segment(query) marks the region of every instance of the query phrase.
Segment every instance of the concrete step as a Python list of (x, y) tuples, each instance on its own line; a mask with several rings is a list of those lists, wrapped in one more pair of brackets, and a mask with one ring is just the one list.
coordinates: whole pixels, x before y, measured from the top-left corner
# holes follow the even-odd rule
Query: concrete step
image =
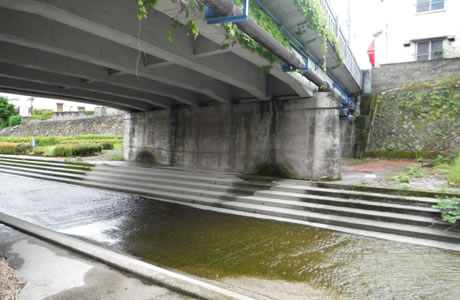
[(418, 197), (434, 198), (441, 197), (460, 197), (460, 195), (458, 194), (444, 193), (428, 191), (421, 191), (394, 189), (390, 188), (376, 187), (372, 187), (357, 185), (349, 185), (337, 183), (327, 182), (315, 182), (314, 186), (322, 188), (331, 189), (350, 190), (348, 191), (365, 192), (376, 193), (392, 195), (396, 195), (413, 197), (417, 198)]
[(33, 160), (17, 159), (12, 159), (1, 157), (0, 158), (0, 162), (5, 162), (21, 164), (29, 165), (34, 166), (51, 167), (67, 169), (84, 170), (90, 170), (92, 166), (88, 165), (78, 165), (71, 163), (64, 164), (62, 163), (56, 163), (48, 161), (37, 161)]
[[(263, 191), (258, 191), (253, 195), (269, 198), (282, 199), (307, 202), (330, 205), (350, 207), (354, 208), (375, 210), (391, 212), (410, 213), (417, 213), (418, 215), (431, 216), (435, 216), (439, 215), (439, 211), (437, 209), (433, 209), (432, 205), (438, 204), (438, 200), (434, 199), (430, 206), (420, 205), (415, 199), (413, 203), (400, 202), (402, 203), (384, 202), (376, 201), (371, 198), (370, 200), (364, 200), (349, 198), (341, 198), (339, 193), (336, 197), (328, 196), (321, 196), (313, 194), (309, 194), (293, 193), (268, 190)], [(335, 195), (333, 192), (328, 195)], [(422, 204), (426, 204), (424, 201)]]
[(50, 160), (49, 158), (43, 157), (34, 157), (22, 155), (12, 155), (0, 154), (0, 158), (9, 159), (20, 160), (24, 161), (37, 162), (49, 163), (51, 162), (54, 164), (58, 164), (67, 165), (71, 164), (71, 165), (87, 167), (90, 166), (90, 167), (95, 165), (90, 163), (84, 162), (72, 162), (70, 163), (63, 160)]
[(241, 202), (284, 208), (288, 208), (301, 211), (307, 211), (321, 213), (331, 215), (342, 216), (389, 222), (422, 226), (441, 228), (446, 229), (451, 226), (441, 221), (439, 217), (439, 211), (435, 216), (427, 217), (412, 213), (402, 213), (386, 212), (378, 210), (366, 210), (339, 206), (325, 205), (307, 202), (293, 201), (282, 199), (276, 199), (252, 196), (240, 197), (233, 197), (236, 201)]
[(312, 194), (322, 196), (335, 196), (343, 198), (348, 198), (365, 200), (379, 202), (397, 203), (415, 205), (427, 207), (437, 204), (440, 201), (434, 197), (424, 197), (408, 196), (389, 194), (360, 191), (341, 189), (331, 189), (318, 187), (295, 185), (285, 185), (281, 184), (272, 188), (271, 190), (294, 193)]
[(448, 231), (442, 229), (402, 224), (398, 224), (380, 221), (362, 219), (358, 218), (329, 215), (311, 212), (300, 211), (286, 208), (270, 207), (261, 205), (238, 202), (226, 202), (223, 206), (245, 211), (291, 218), (320, 223), (322, 223), (354, 228), (377, 231), (380, 232), (397, 234), (419, 238), (439, 240), (456, 244), (460, 243), (460, 232)]
[[(141, 176), (126, 177), (118, 176), (118, 168), (110, 167), (101, 168), (95, 166), (94, 171), (83, 172), (79, 170), (70, 170), (63, 167), (38, 165), (0, 160), (0, 172), (11, 174), (112, 190), (150, 197), (161, 200), (223, 208), (238, 211), (248, 212), (275, 217), (312, 222), (316, 224), (327, 224), (335, 226), (412, 237), (449, 243), (460, 243), (460, 233), (451, 230), (434, 215), (439, 212), (431, 208), (373, 201), (310, 194), (286, 192), (275, 189), (271, 190), (267, 189), (267, 184), (263, 184), (263, 190), (259, 190), (260, 185), (247, 185), (253, 188), (242, 187), (228, 183), (237, 176), (226, 175), (219, 184), (199, 181), (187, 182), (188, 174), (177, 180), (172, 179), (175, 174), (185, 175), (185, 173), (168, 170), (166, 179), (161, 179), (161, 171), (157, 170), (144, 172), (153, 177), (143, 180), (139, 180)], [(310, 186), (297, 185), (296, 191), (308, 190)], [(284, 188), (291, 192), (292, 188), (288, 182)], [(207, 175), (200, 177), (210, 179)], [(329, 195), (334, 195), (333, 190)]]
[[(129, 178), (137, 183), (144, 183), (164, 185), (169, 185), (173, 184), (178, 187), (206, 189), (205, 190), (225, 191), (233, 193), (246, 194), (258, 193), (263, 196), (268, 197), (280, 197), (291, 200), (311, 201), (316, 203), (329, 204), (335, 202), (334, 205), (351, 206), (356, 208), (369, 209), (374, 209), (378, 206), (379, 210), (396, 212), (400, 209), (404, 209), (397, 204), (404, 204), (415, 206), (430, 207), (438, 203), (438, 199), (434, 199), (419, 197), (405, 197), (342, 190), (330, 190), (323, 188), (318, 188), (302, 185), (295, 185), (275, 184), (271, 186), (268, 184), (253, 183), (243, 182), (239, 179), (227, 179), (207, 177), (199, 177), (171, 170), (167, 170), (166, 174), (162, 174), (161, 169), (148, 170), (148, 176), (142, 175), (130, 175)], [(5, 165), (16, 166), (29, 167), (37, 169), (58, 171), (62, 168), (62, 172), (82, 174), (73, 165), (57, 165), (53, 163), (44, 164), (44, 163), (35, 164), (22, 160), (12, 163), (11, 160), (5, 160), (0, 158), (0, 162)], [(122, 173), (114, 172), (114, 167), (98, 167), (93, 168), (89, 176), (97, 178), (95, 180), (104, 180), (111, 178), (126, 181), (126, 175)], [(335, 201), (333, 200), (339, 198), (347, 198), (351, 201)], [(396, 203), (395, 207), (385, 203)], [(383, 202), (380, 204), (372, 204), (372, 202)], [(358, 201), (353, 199), (361, 199), (366, 201)], [(319, 196), (310, 196), (312, 194)], [(86, 168), (83, 170), (90, 170)]]
[[(346, 207), (363, 210), (361, 211), (369, 210), (379, 212), (388, 212), (409, 214), (430, 217), (439, 217), (439, 211), (435, 209), (408, 205), (399, 205), (383, 203), (383, 206), (378, 203), (360, 200), (343, 199), (330, 197), (324, 197), (312, 195), (297, 194), (274, 191), (259, 191), (255, 189), (235, 188), (223, 185), (202, 184), (194, 183), (190, 184), (169, 180), (152, 180), (148, 182), (134, 181), (130, 178), (121, 179), (116, 177), (105, 177), (98, 175), (94, 175), (91, 171), (85, 179), (96, 182), (143, 188), (149, 188), (157, 190), (179, 192), (191, 195), (200, 195), (206, 197), (216, 197), (216, 198), (233, 200), (233, 194), (240, 195), (254, 195), (267, 200), (267, 204), (271, 198), (279, 200), (290, 200), (290, 204), (295, 203), (299, 206), (306, 205), (301, 202), (306, 202), (313, 204), (328, 206)], [(301, 210), (306, 208), (299, 207)]]
[[(300, 185), (292, 186), (281, 183), (267, 184), (261, 184), (245, 182), (238, 179), (230, 180), (227, 179), (223, 180), (212, 178), (198, 178), (191, 176), (180, 174), (177, 176), (174, 174), (165, 175), (159, 174), (150, 174), (150, 176), (129, 176), (130, 180), (134, 180), (138, 183), (161, 184), (173, 184), (178, 187), (195, 188), (200, 188), (208, 190), (231, 190), (242, 193), (259, 193), (264, 192), (276, 194), (276, 192), (285, 193), (287, 197), (295, 197), (299, 200), (317, 199), (319, 201), (327, 201), (338, 197), (352, 200), (359, 199), (364, 201), (354, 203), (355, 207), (364, 208), (375, 206), (380, 206), (389, 210), (402, 208), (397, 205), (406, 205), (430, 208), (440, 201), (437, 199), (418, 197), (405, 197), (372, 193), (357, 192), (344, 190), (330, 190)], [(88, 176), (94, 177), (111, 178), (125, 181), (126, 177), (125, 175), (112, 172), (101, 172), (97, 166)], [(353, 203), (352, 201), (349, 203), (341, 201), (336, 203), (337, 206), (343, 204), (347, 205)], [(321, 195), (316, 196), (315, 190)], [(390, 205), (394, 202), (394, 206)], [(315, 196), (308, 196), (312, 194)]]
[(57, 176), (67, 178), (72, 178), (82, 180), (84, 177), (86, 173), (81, 171), (71, 172), (64, 172), (60, 170), (56, 170), (48, 168), (37, 168), (28, 166), (7, 164), (0, 163), (0, 171), (5, 170), (15, 170), (33, 174)]

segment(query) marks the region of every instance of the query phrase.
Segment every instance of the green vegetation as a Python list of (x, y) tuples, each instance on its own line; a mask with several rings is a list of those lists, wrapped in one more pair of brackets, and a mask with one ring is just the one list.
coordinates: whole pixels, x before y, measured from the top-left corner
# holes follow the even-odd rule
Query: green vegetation
[(22, 118), (21, 120), (21, 116), (17, 115), (13, 115), (8, 118), (8, 126), (10, 127), (15, 126), (21, 124)]
[[(2, 128), (10, 126), (9, 123), (10, 118), (16, 115), (17, 117), (18, 113), (14, 107), (14, 105), (8, 103), (8, 99), (0, 96), (0, 128)], [(17, 119), (16, 117), (13, 122), (14, 123)], [(20, 118), (18, 115), (19, 118), (19, 122), (20, 122)]]
[(124, 159), (122, 155), (114, 155), (112, 156), (111, 156), (107, 159), (110, 161), (123, 161)]
[[(327, 15), (323, 10), (318, 0), (293, 0), (293, 2), (299, 9), (308, 21), (309, 27), (316, 31), (323, 40), (322, 50), (323, 58), (323, 69), (327, 70), (327, 64), (326, 59), (329, 43), (332, 44), (339, 57), (339, 64), (333, 68), (337, 67), (343, 64), (343, 58), (338, 43), (337, 38), (333, 30), (329, 28)], [(273, 53), (262, 46), (245, 33), (238, 29), (236, 25), (229, 23), (221, 25), (227, 31), (226, 41), (222, 46), (223, 50), (238, 43), (244, 48), (266, 59), (271, 65), (261, 67), (264, 72), (271, 70), (271, 66), (280, 60)], [(288, 49), (292, 48), (290, 43), (286, 38), (284, 34), (277, 24), (252, 0), (248, 1), (250, 6), (249, 13), (250, 18), (265, 30), (275, 39)], [(190, 30), (186, 35), (192, 35), (196, 39), (199, 34), (199, 28), (197, 24), (194, 20), (189, 20), (185, 25), (176, 20), (167, 32), (169, 41), (173, 43), (173, 33), (175, 29), (182, 27), (186, 27)], [(157, 4), (158, 0), (138, 0), (139, 8), (137, 16), (140, 21), (147, 18), (148, 14), (148, 10), (153, 8)], [(188, 0), (186, 4), (176, 0), (169, 0), (174, 3), (180, 3), (185, 14), (185, 18), (190, 18), (190, 9), (194, 9), (203, 12), (205, 7), (197, 0)], [(232, 0), (239, 8), (243, 7), (243, 0)], [(296, 34), (302, 34), (302, 31)]]
[(449, 176), (449, 181), (459, 186), (460, 186), (460, 153), (457, 159), (456, 159), (450, 167)]
[(35, 110), (35, 108), (32, 112), (32, 116), (28, 117), (29, 120), (47, 120), (51, 118), (53, 116), (54, 112), (51, 110)]
[(289, 179), (293, 179), (297, 178), (293, 174), (286, 166), (279, 164), (271, 162), (266, 162), (257, 166), (254, 175), (267, 177), (271, 177)]
[(117, 150), (121, 150), (122, 146), (122, 137), (120, 136), (92, 135), (81, 135), (77, 136), (55, 137), (35, 137), (36, 147), (32, 148), (31, 144), (33, 137), (0, 137), (0, 154), (30, 154), (40, 156), (86, 156), (95, 155), (103, 150), (109, 150), (113, 149)]
[[(338, 44), (337, 38), (334, 32), (329, 26), (328, 21), (328, 17), (323, 10), (319, 1), (317, 0), (293, 0), (297, 7), (301, 10), (308, 21), (311, 28), (316, 31), (323, 40), (322, 50), (323, 58), (323, 70), (327, 71), (327, 65), (326, 58), (328, 47), (328, 43), (332, 44), (339, 58), (339, 65), (332, 68), (334, 68), (339, 66), (343, 64), (343, 57), (340, 48)], [(300, 35), (301, 31), (296, 34)]]
[(442, 219), (446, 222), (451, 224), (455, 224), (459, 219), (460, 221), (460, 198), (454, 197), (448, 198), (450, 197), (440, 198), (440, 203), (437, 205), (433, 206), (433, 208), (436, 208), (441, 210)]
[(370, 151), (372, 152), (367, 152), (365, 153), (365, 157), (376, 158), (397, 159), (412, 160), (418, 160), (421, 158), (429, 159), (433, 159), (440, 155), (439, 152), (428, 152), (422, 151), (418, 152), (404, 151)]
[(31, 151), (32, 151), (32, 145), (28, 143), (23, 143), (19, 144), (13, 143), (4, 142), (0, 142), (0, 154), (14, 154), (21, 155), (26, 154)]
[(101, 145), (93, 144), (69, 144), (67, 145), (57, 145), (54, 149), (53, 156), (62, 156), (66, 157), (73, 156), (90, 156), (99, 154), (102, 150), (102, 149)]
[(407, 171), (407, 173), (410, 177), (411, 176), (418, 178), (423, 178), (424, 176), (423, 172), (421, 167), (416, 166), (414, 167), (409, 167)]
[(89, 116), (94, 115), (95, 112), (93, 111), (84, 111), (85, 115)]
[(409, 176), (405, 175), (398, 175), (400, 176), (395, 176), (394, 179), (395, 180), (399, 182), (400, 183), (410, 183), (411, 179)]

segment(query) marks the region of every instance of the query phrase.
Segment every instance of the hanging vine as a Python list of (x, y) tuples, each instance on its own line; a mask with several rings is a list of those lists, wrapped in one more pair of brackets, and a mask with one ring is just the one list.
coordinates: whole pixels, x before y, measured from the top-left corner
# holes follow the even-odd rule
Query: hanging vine
[[(204, 10), (204, 5), (197, 0), (188, 0), (186, 4), (180, 0), (168, 0), (172, 3), (177, 3), (181, 4), (181, 8), (174, 23), (172, 24), (170, 29), (168, 29), (168, 40), (173, 43), (173, 32), (178, 28), (187, 27), (189, 31), (187, 32), (187, 36), (191, 35), (196, 39), (199, 35), (199, 29), (198, 25), (195, 20), (189, 20), (185, 25), (179, 22), (177, 19), (181, 13), (185, 11), (185, 18), (190, 18), (190, 9), (197, 9), (201, 12), (205, 11)], [(137, 18), (141, 21), (147, 18), (148, 14), (148, 10), (153, 9), (159, 0), (138, 0), (139, 8), (137, 14)]]
[(323, 10), (318, 0), (293, 0), (295, 5), (301, 10), (303, 14), (306, 18), (312, 30), (315, 30), (318, 34), (323, 40), (322, 46), (323, 64), (323, 70), (326, 71), (327, 69), (327, 64), (326, 57), (328, 49), (329, 41), (334, 47), (339, 59), (339, 63), (337, 67), (343, 65), (343, 59), (337, 39), (336, 35), (331, 29), (328, 24), (328, 19), (326, 14)]
[[(333, 45), (339, 57), (339, 63), (336, 67), (343, 65), (343, 60), (335, 33), (329, 28), (327, 17), (318, 0), (292, 0), (306, 18), (308, 23), (312, 29), (316, 31), (323, 40), (322, 46), (323, 62), (323, 70), (327, 71), (327, 63), (326, 59), (329, 43)], [(260, 68), (265, 72), (270, 72), (274, 64), (282, 61), (270, 51), (258, 43), (249, 36), (237, 28), (237, 26), (231, 23), (226, 23), (221, 25), (226, 32), (226, 39), (221, 48), (225, 49), (231, 46), (238, 44), (242, 47), (266, 59), (271, 64)], [(254, 21), (285, 47), (292, 51), (291, 45), (277, 24), (252, 0), (250, 0), (249, 16)], [(179, 22), (176, 17), (176, 20), (168, 31), (168, 41), (173, 42), (173, 33), (175, 29), (182, 27), (187, 27), (189, 31), (186, 35), (191, 35), (196, 39), (199, 34), (199, 28), (195, 20), (189, 20), (185, 25)], [(174, 3), (181, 3), (181, 9), (178, 16), (185, 11), (185, 17), (190, 18), (190, 9), (197, 9), (202, 12), (204, 11), (204, 5), (198, 0), (190, 0), (186, 1), (180, 0), (168, 0)], [(154, 8), (159, 0), (138, 0), (139, 8), (137, 15), (139, 22), (148, 17), (148, 10)], [(244, 6), (242, 0), (231, 0), (240, 7)]]

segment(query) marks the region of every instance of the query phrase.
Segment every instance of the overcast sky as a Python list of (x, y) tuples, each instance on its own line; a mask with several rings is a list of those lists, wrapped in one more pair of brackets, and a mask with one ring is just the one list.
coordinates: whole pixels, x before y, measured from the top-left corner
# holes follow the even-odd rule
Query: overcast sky
[(350, 2), (351, 28), (351, 44), (352, 50), (359, 64), (362, 69), (370, 69), (370, 64), (367, 54), (367, 50), (373, 39), (374, 39), (373, 34), (383, 29), (383, 18), (382, 14), (379, 14), (381, 0), (329, 0), (333, 10), (339, 17), (339, 21), (343, 32), (348, 38), (348, 30), (346, 24), (348, 18), (347, 7)]

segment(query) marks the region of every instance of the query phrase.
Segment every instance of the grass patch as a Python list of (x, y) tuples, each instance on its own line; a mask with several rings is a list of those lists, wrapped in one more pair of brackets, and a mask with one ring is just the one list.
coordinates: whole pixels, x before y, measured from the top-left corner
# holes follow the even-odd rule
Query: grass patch
[(449, 173), (448, 176), (449, 181), (452, 182), (457, 185), (460, 186), (460, 154), (458, 157), (450, 167)]
[(393, 178), (394, 180), (399, 182), (400, 183), (410, 183), (411, 179), (409, 176), (405, 175), (398, 175), (400, 176), (396, 176)]
[(122, 155), (114, 155), (112, 156), (111, 156), (107, 159), (110, 161), (124, 161), (124, 159)]
[(112, 145), (114, 145), (113, 150), (116, 150), (121, 151), (123, 147), (123, 143), (121, 142), (117, 142)]

